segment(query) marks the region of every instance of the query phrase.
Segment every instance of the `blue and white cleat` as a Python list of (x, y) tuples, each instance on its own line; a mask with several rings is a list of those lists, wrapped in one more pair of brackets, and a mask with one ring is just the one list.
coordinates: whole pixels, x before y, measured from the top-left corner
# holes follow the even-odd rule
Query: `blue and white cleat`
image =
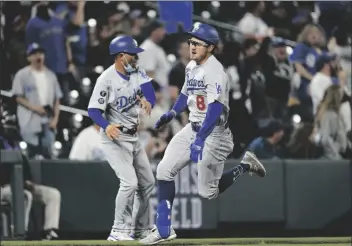
[(251, 175), (254, 173), (260, 177), (262, 177), (266, 176), (266, 170), (262, 163), (259, 161), (255, 154), (249, 151), (246, 151), (241, 163), (246, 164), (247, 164), (250, 166), (249, 170), (249, 174)]
[(108, 238), (106, 239), (109, 241), (133, 241), (134, 239), (127, 233), (117, 231), (113, 229), (110, 234)]
[(149, 235), (141, 240), (139, 242), (142, 244), (147, 245), (151, 245), (156, 244), (162, 242), (169, 241), (177, 238), (177, 234), (176, 233), (172, 227), (170, 227), (170, 234), (168, 238), (163, 239), (160, 235), (158, 230), (156, 226), (154, 226), (151, 230)]

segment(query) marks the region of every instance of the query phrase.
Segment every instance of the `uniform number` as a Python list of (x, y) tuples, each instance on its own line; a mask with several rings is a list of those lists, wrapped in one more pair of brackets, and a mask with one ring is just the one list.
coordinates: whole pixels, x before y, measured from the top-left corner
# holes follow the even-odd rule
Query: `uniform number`
[(196, 105), (198, 109), (202, 111), (206, 109), (205, 100), (204, 101), (204, 96), (198, 95), (196, 97)]

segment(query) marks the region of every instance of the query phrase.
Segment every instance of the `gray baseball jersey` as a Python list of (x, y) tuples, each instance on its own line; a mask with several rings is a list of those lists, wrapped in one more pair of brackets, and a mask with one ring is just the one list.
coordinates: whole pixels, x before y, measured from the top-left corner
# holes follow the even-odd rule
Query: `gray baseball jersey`
[[(112, 141), (108, 138), (103, 130), (100, 131), (102, 148), (105, 157), (116, 174), (120, 181), (120, 188), (116, 198), (115, 211), (115, 216), (113, 229), (122, 232), (129, 232), (132, 230), (147, 230), (149, 226), (149, 219), (148, 215), (149, 203), (149, 198), (152, 192), (154, 184), (154, 178), (150, 164), (146, 153), (139, 140), (138, 134), (132, 135), (121, 133), (117, 140)], [(115, 123), (128, 128), (136, 127), (139, 123), (139, 115), (140, 107), (137, 98), (137, 94), (142, 98), (141, 84), (151, 81), (144, 71), (140, 70), (128, 77), (117, 73), (114, 64), (101, 74), (97, 81), (90, 100), (88, 108), (97, 108), (105, 111), (106, 119), (111, 123)]]
[[(214, 130), (206, 139), (203, 151), (203, 159), (197, 163), (198, 173), (198, 191), (201, 196), (210, 199), (217, 197), (218, 193), (218, 183), (223, 171), (224, 163), (227, 157), (232, 151), (234, 145), (231, 132), (226, 126), (228, 118), (229, 112), (228, 100), (229, 96), (229, 88), (228, 79), (223, 67), (215, 57), (211, 56), (203, 65), (197, 65), (193, 60), (187, 65), (185, 82), (181, 92), (188, 96), (187, 104), (190, 111), (189, 121), (195, 123), (203, 123), (207, 113), (208, 105), (214, 101), (218, 101), (224, 105), (224, 109), (221, 115), (220, 120)], [(174, 136), (167, 147), (163, 158), (157, 168), (157, 179), (168, 181), (174, 180), (175, 176), (182, 168), (191, 163), (190, 156), (190, 146), (195, 139), (196, 133), (191, 127), (190, 123)]]
[(224, 110), (221, 115), (219, 125), (224, 125), (227, 123), (229, 111), (229, 86), (227, 74), (219, 61), (212, 55), (203, 65), (197, 65), (195, 61), (190, 61), (186, 68), (186, 79), (181, 92), (189, 97), (187, 103), (190, 111), (189, 120), (192, 122), (197, 122), (202, 123), (206, 116), (207, 109), (209, 104), (215, 101), (218, 101), (224, 105)]
[(140, 86), (141, 84), (152, 81), (147, 75), (144, 70), (140, 69), (138, 72), (134, 73), (129, 77), (119, 74), (116, 70), (114, 65), (112, 65), (101, 74), (97, 80), (96, 84), (91, 97), (88, 108), (97, 108), (105, 111), (106, 119), (110, 122), (119, 124), (125, 127), (130, 128), (137, 126), (139, 123), (139, 114), (140, 108), (138, 105), (137, 95), (142, 96), (142, 92)]

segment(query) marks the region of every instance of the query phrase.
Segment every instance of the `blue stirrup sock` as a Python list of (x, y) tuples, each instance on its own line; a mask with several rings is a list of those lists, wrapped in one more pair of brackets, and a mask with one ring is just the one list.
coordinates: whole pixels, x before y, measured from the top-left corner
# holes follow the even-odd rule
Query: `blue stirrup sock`
[(159, 233), (162, 239), (163, 238), (164, 239), (169, 237), (171, 232), (171, 218), (172, 204), (174, 200), (175, 194), (175, 182), (173, 181), (168, 181), (158, 180), (158, 199), (159, 201), (157, 209), (156, 225)]

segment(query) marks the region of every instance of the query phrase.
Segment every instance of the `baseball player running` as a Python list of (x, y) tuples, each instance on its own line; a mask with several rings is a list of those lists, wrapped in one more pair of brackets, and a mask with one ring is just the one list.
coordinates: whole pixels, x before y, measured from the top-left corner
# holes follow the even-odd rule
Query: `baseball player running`
[(228, 107), (229, 89), (228, 78), (221, 63), (213, 55), (214, 49), (219, 41), (219, 36), (215, 28), (207, 24), (197, 23), (189, 34), (190, 54), (191, 60), (186, 67), (186, 78), (181, 92), (171, 111), (164, 113), (154, 126), (158, 129), (169, 122), (188, 107), (190, 114), (189, 118), (190, 123), (174, 136), (167, 148), (164, 156), (157, 168), (158, 192), (159, 203), (157, 209), (156, 226), (149, 235), (139, 242), (146, 244), (155, 244), (159, 242), (176, 238), (176, 234), (171, 225), (171, 210), (175, 193), (175, 187), (174, 178), (179, 171), (191, 162), (196, 163), (198, 168), (198, 191), (200, 196), (209, 199), (214, 199), (228, 188), (245, 172), (254, 173), (261, 177), (266, 176), (266, 170), (252, 152), (246, 152), (240, 164), (233, 169), (223, 173), (224, 163), (228, 155), (232, 152), (233, 146), (232, 134), (228, 127), (229, 105)]
[[(143, 70), (137, 68), (136, 62), (138, 58), (137, 54), (144, 51), (143, 49), (138, 47), (136, 42), (132, 37), (123, 35), (112, 40), (109, 47), (110, 55), (114, 56), (114, 64), (104, 71), (98, 78), (91, 97), (88, 108), (88, 114), (93, 121), (102, 128), (100, 132), (101, 137), (102, 149), (107, 160), (119, 179), (120, 183), (119, 190), (116, 198), (114, 223), (108, 241), (130, 240), (134, 240), (129, 234), (131, 230), (134, 230), (134, 237), (139, 239), (145, 235), (147, 231), (149, 223), (148, 218), (148, 201), (154, 185), (154, 178), (150, 164), (146, 154), (139, 141), (139, 137), (137, 133), (137, 127), (139, 123), (139, 114), (140, 106), (144, 109), (146, 114), (149, 114), (155, 102), (155, 95), (151, 80)], [(106, 119), (102, 115), (105, 111)]]

